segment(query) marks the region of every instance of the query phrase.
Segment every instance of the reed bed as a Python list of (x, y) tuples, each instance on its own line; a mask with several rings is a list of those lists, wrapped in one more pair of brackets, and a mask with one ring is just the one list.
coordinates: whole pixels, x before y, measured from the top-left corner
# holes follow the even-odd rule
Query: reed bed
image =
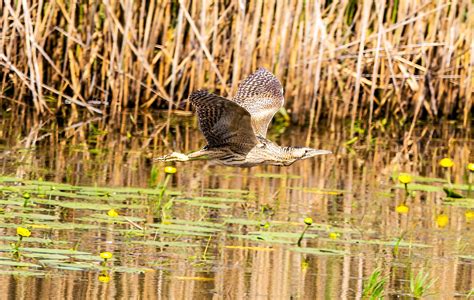
[(469, 127), (472, 107), (474, 49), (473, 45), (474, 5), (470, 0), (452, 1), (396, 0), (388, 2), (367, 0), (361, 1), (254, 0), (250, 1), (131, 1), (8, 1), (0, 2), (0, 107), (13, 113), (29, 110), (42, 114), (55, 114), (72, 119), (85, 113), (106, 114), (112, 118), (126, 114), (135, 117), (140, 111), (150, 109), (166, 109), (170, 112), (191, 108), (184, 100), (194, 89), (205, 88), (227, 97), (234, 95), (239, 81), (261, 65), (274, 72), (285, 86), (286, 107), (294, 122), (314, 127), (323, 120), (330, 124), (339, 119), (350, 120), (352, 130), (360, 119), (365, 126), (382, 119), (410, 124), (421, 118), (435, 120), (441, 118), (459, 119)]

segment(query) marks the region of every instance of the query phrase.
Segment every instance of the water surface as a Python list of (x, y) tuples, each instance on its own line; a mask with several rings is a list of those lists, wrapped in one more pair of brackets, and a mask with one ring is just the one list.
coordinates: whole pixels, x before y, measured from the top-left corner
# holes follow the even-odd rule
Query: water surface
[[(188, 299), (192, 298), (241, 299), (320, 299), (361, 298), (369, 276), (378, 269), (385, 280), (384, 291), (386, 296), (408, 297), (413, 294), (410, 284), (419, 273), (427, 276), (428, 298), (443, 299), (466, 296), (474, 285), (474, 221), (466, 214), (474, 209), (474, 198), (448, 201), (441, 187), (447, 185), (446, 172), (437, 162), (444, 157), (451, 157), (455, 164), (448, 175), (454, 184), (463, 184), (457, 191), (467, 196), (467, 164), (473, 161), (472, 151), (474, 144), (471, 132), (453, 123), (434, 126), (418, 125), (410, 136), (404, 131), (381, 126), (375, 129), (371, 140), (367, 141), (363, 133), (355, 143), (347, 143), (353, 138), (343, 123), (323, 128), (309, 138), (311, 147), (331, 150), (335, 154), (298, 162), (289, 167), (264, 166), (247, 169), (215, 166), (204, 161), (179, 163), (163, 198), (158, 197), (165, 178), (164, 163), (153, 163), (152, 158), (173, 151), (185, 152), (199, 149), (205, 144), (193, 117), (160, 118), (143, 114), (136, 120), (125, 119), (118, 121), (95, 118), (58, 125), (54, 119), (23, 122), (8, 117), (0, 121), (0, 298), (96, 299), (101, 298), (147, 299)], [(277, 124), (272, 127), (270, 138), (283, 145), (305, 145), (307, 138), (306, 131)], [(28, 227), (33, 235), (23, 239), (20, 262), (33, 265), (15, 266), (10, 244), (16, 242), (16, 226)], [(408, 198), (396, 179), (400, 171), (412, 174), (415, 183), (424, 185)], [(299, 248), (296, 243), (305, 226), (303, 220), (310, 216), (313, 220)], [(115, 256), (102, 269), (99, 254), (107, 250)], [(63, 249), (62, 257), (47, 256), (41, 249), (49, 249), (51, 255)], [(408, 207), (408, 213), (396, 212), (401, 203)], [(118, 217), (109, 217), (110, 208), (119, 213)], [(440, 223), (439, 216), (446, 216), (446, 224)], [(25, 192), (31, 195), (25, 207)]]

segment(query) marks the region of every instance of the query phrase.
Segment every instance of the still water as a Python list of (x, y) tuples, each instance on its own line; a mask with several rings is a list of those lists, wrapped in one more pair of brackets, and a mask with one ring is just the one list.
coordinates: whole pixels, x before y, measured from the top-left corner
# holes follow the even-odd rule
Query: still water
[[(324, 126), (309, 138), (311, 147), (331, 150), (335, 154), (298, 162), (289, 167), (264, 166), (249, 169), (215, 166), (203, 160), (176, 164), (176, 174), (165, 175), (165, 163), (154, 163), (152, 158), (174, 151), (189, 152), (203, 146), (205, 142), (192, 117), (161, 118), (142, 114), (137, 118), (124, 118), (118, 121), (95, 118), (58, 125), (55, 119), (37, 120), (4, 118), (0, 124), (0, 299), (355, 299), (360, 299), (372, 293), (369, 276), (382, 285), (381, 295), (391, 298), (408, 298), (417, 295), (433, 299), (465, 298), (474, 292), (474, 197), (448, 200), (441, 187), (452, 187), (465, 197), (469, 195), (467, 163), (473, 162), (474, 143), (471, 132), (452, 122), (433, 126), (418, 125), (412, 133), (380, 125), (374, 128), (369, 142), (361, 130), (356, 141), (348, 134), (348, 126), (341, 123)], [(274, 125), (269, 138), (283, 145), (305, 145), (309, 133), (303, 129)], [(408, 195), (396, 178), (401, 171), (412, 175)], [(17, 227), (29, 228), (31, 236), (22, 238), (18, 247), (19, 258), (15, 258), (13, 249), (18, 242)], [(454, 165), (450, 170), (439, 167), (439, 160), (444, 157), (452, 158)], [(108, 251), (114, 256), (106, 261), (98, 254)], [(312, 226), (305, 225), (304, 218), (313, 218)], [(296, 242), (307, 227), (299, 247)], [(162, 187), (168, 175), (168, 187)]]

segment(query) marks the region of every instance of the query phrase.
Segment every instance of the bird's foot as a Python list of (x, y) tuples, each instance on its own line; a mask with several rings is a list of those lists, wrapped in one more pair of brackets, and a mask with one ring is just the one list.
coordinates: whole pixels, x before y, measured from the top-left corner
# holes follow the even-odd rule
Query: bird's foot
[(155, 157), (155, 161), (163, 161), (167, 162), (172, 161), (188, 161), (189, 159), (188, 155), (181, 153), (176, 152), (172, 152), (172, 153), (167, 155), (156, 158)]

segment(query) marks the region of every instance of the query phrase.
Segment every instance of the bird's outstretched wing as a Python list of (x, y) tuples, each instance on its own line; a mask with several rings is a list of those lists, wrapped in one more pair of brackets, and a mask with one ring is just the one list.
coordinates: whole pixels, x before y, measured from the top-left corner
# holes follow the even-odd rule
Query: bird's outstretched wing
[(196, 109), (199, 120), (200, 128), (208, 143), (208, 147), (219, 147), (228, 146), (233, 152), (246, 154), (258, 143), (251, 124), (251, 117), (249, 113), (246, 109), (227, 99), (208, 92), (204, 90), (199, 90), (192, 93), (189, 98), (190, 102)]
[(240, 83), (236, 95), (232, 100), (247, 110), (251, 116), (252, 126), (256, 134), (266, 137), (268, 126), (276, 112), (283, 106), (284, 101), (282, 84), (271, 72), (263, 68), (259, 68), (256, 72), (250, 75)]

